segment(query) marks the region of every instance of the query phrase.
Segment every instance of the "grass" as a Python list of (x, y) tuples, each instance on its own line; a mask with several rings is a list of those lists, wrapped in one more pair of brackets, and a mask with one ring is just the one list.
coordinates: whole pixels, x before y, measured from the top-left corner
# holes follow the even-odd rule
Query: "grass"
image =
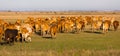
[[(50, 56), (50, 55), (54, 56), (58, 55), (63, 56), (65, 53), (65, 56), (70, 56), (68, 55), (76, 56), (80, 56), (78, 55), (84, 56), (89, 55), (87, 56), (91, 55), (95, 56), (99, 54), (95, 54), (97, 53), (101, 53), (100, 55), (110, 55), (109, 53), (113, 52), (111, 53), (115, 55), (116, 55), (120, 54), (120, 34), (119, 36), (120, 30), (119, 30), (115, 32), (113, 31), (111, 31), (106, 34), (89, 33), (83, 32), (78, 33), (80, 34), (66, 33), (59, 33), (57, 34), (57, 38), (55, 39), (42, 38), (41, 36), (34, 34), (32, 37), (32, 42), (30, 43), (22, 43), (18, 42), (14, 44), (16, 45), (11, 46), (7, 45), (0, 46), (0, 55), (3, 56), (1, 55), (6, 56), (10, 56), (8, 55), (12, 56), (21, 55), (26, 56), (33, 55), (31, 56), (37, 55)], [(86, 53), (88, 54), (85, 54)]]

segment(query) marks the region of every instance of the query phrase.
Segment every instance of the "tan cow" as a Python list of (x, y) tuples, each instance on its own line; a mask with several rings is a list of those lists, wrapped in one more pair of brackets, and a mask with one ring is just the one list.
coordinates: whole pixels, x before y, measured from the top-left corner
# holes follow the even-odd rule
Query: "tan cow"
[(65, 21), (64, 28), (65, 26), (65, 31), (63, 32), (72, 32), (74, 24), (74, 21), (72, 19), (68, 19)]
[(78, 33), (84, 29), (85, 25), (84, 21), (78, 21), (80, 22), (76, 21), (75, 24), (75, 28), (77, 33)]
[(107, 20), (111, 22), (109, 30), (113, 25), (113, 23), (115, 19), (115, 17), (111, 16), (107, 17), (109, 16), (104, 16), (104, 17), (103, 21)]
[(17, 20), (15, 23), (15, 26), (18, 31), (20, 31), (21, 24), (22, 26), (21, 20)]
[(35, 32), (41, 31), (40, 30), (40, 28), (41, 22), (37, 21), (35, 23)]
[(8, 29), (16, 29), (15, 24), (9, 23), (8, 26), (5, 27)]
[(93, 21), (92, 24), (92, 32), (97, 31), (95, 30), (100, 30), (101, 27), (103, 22), (99, 20), (100, 21), (96, 20), (98, 21)]
[(90, 16), (85, 16), (85, 19), (84, 19), (87, 25), (91, 25), (92, 21), (92, 17)]
[(109, 32), (108, 31), (109, 27), (110, 29), (111, 21), (107, 20), (106, 19), (103, 23), (102, 28), (103, 26), (103, 33)]
[(69, 23), (65, 23), (64, 27), (65, 27), (64, 33), (65, 32), (70, 32), (71, 31), (71, 27)]
[(41, 34), (43, 36), (49, 34), (50, 27), (47, 23), (43, 22), (42, 22), (40, 26)]
[(0, 42), (1, 42), (3, 37), (4, 31), (2, 26), (0, 26)]

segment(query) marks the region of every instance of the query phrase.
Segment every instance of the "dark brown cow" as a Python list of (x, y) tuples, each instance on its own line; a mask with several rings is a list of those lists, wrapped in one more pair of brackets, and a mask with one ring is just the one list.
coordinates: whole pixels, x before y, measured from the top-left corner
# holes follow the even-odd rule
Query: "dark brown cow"
[(18, 30), (16, 29), (6, 29), (5, 32), (5, 42), (9, 44), (12, 44), (13, 42), (13, 45), (16, 38), (17, 35), (18, 37)]

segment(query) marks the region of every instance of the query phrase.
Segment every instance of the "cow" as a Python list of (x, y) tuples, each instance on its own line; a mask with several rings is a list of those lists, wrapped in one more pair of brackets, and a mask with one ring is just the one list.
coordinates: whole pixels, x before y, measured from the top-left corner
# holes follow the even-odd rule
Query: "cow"
[(23, 23), (31, 25), (34, 29), (35, 25), (35, 22), (34, 17), (27, 17), (27, 19), (25, 19)]
[(0, 20), (0, 26), (4, 26), (3, 25), (5, 21), (1, 19)]
[(43, 22), (42, 22), (41, 26), (40, 24), (41, 35), (44, 36), (48, 34), (49, 34), (50, 27), (47, 23)]
[(84, 29), (85, 25), (84, 21), (78, 21), (80, 22), (76, 21), (75, 24), (75, 29), (77, 33), (78, 33)]
[(85, 16), (85, 19), (83, 19), (87, 22), (84, 24), (91, 25), (92, 21), (92, 17), (90, 16)]
[(63, 32), (71, 32), (73, 28), (72, 27), (74, 26), (74, 22), (72, 20), (68, 19), (69, 20), (66, 20), (64, 25), (65, 29), (64, 27), (65, 31)]
[(30, 34), (27, 28), (25, 28), (25, 27), (21, 29), (21, 33), (22, 37), (21, 38), (21, 42), (26, 41), (27, 42), (31, 42), (31, 39)]
[(9, 23), (6, 27), (6, 29), (16, 29), (15, 24)]
[(58, 32), (59, 32), (63, 33), (65, 29), (65, 19), (61, 19), (57, 24), (58, 28)]
[(8, 22), (4, 22), (3, 27), (4, 31), (8, 28), (9, 24)]
[(115, 20), (113, 23), (114, 29), (115, 32), (117, 30), (119, 25), (119, 21)]
[(26, 42), (31, 42), (31, 37), (30, 36), (32, 35), (33, 31), (33, 27), (31, 25), (27, 24), (23, 24), (21, 27), (20, 32), (22, 36), (22, 43), (24, 39)]
[(107, 20), (106, 20), (104, 21), (103, 21), (102, 25), (103, 29), (103, 33), (109, 32), (108, 31), (109, 27), (110, 29), (111, 21)]
[(0, 26), (0, 42), (2, 42), (2, 40), (4, 32), (3, 27)]
[(22, 20), (18, 19), (17, 20), (15, 23), (20, 25), (22, 22)]
[(71, 31), (71, 27), (69, 23), (66, 22), (64, 26), (64, 30), (65, 28), (64, 32), (70, 32)]
[(115, 22), (115, 17), (110, 17), (106, 16), (106, 18), (104, 15), (103, 20), (103, 21), (108, 20), (106, 21), (110, 21), (110, 24), (109, 31), (113, 25), (114, 20)]
[(42, 24), (38, 21), (36, 21), (35, 24), (35, 32), (38, 32), (40, 29), (40, 24)]
[(14, 42), (16, 38), (16, 37), (18, 34), (18, 30), (16, 29), (6, 29), (5, 32), (5, 41), (6, 43), (12, 45), (10, 44), (14, 44)]
[(103, 22), (99, 20), (100, 21), (96, 20), (98, 21), (93, 21), (92, 24), (92, 32), (94, 32), (96, 30), (100, 30), (100, 28)]
[(57, 30), (57, 24), (53, 24), (50, 28), (50, 34), (52, 38), (56, 38)]

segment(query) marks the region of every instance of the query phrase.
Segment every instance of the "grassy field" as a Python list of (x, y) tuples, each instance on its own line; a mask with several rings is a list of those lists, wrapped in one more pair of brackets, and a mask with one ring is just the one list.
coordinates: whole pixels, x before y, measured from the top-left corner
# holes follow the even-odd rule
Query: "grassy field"
[[(119, 44), (120, 40), (120, 31), (115, 31), (117, 32), (111, 31), (110, 32), (104, 35), (104, 34), (91, 33), (81, 32), (79, 34), (67, 33), (60, 33), (58, 34), (56, 39), (44, 38), (41, 37), (41, 36), (34, 34), (32, 37), (32, 42), (30, 43), (21, 43), (19, 42), (14, 44), (16, 45), (12, 46), (6, 45), (0, 46), (0, 55), (7, 56), (14, 56), (19, 55), (17, 56), (21, 55), (19, 56), (23, 55), (25, 56), (32, 55), (34, 56), (39, 55), (37, 56), (42, 55), (46, 55), (44, 56), (49, 55), (47, 56), (51, 55), (54, 56), (59, 55), (74, 56), (79, 55), (77, 56), (82, 55), (82, 54), (84, 55), (82, 56), (91, 55), (95, 56), (98, 55), (106, 55), (104, 56), (108, 55), (108, 56), (112, 54), (116, 55), (120, 55), (120, 42)], [(87, 53), (85, 54), (82, 53)]]
[[(82, 32), (76, 34), (74, 33), (58, 33), (56, 39), (46, 38), (44, 38), (36, 34), (33, 34), (32, 37), (32, 42), (28, 43), (22, 43), (18, 42), (14, 44), (16, 45), (11, 46), (7, 45), (3, 45), (1, 46), (0, 44), (0, 56), (119, 56), (120, 54), (120, 26), (119, 29), (116, 31), (110, 31), (106, 34), (97, 33), (97, 32), (95, 33), (91, 33), (90, 30), (86, 30)], [(11, 18), (13, 17), (11, 16), (6, 16), (8, 18), (5, 18), (6, 17), (2, 15), (0, 17), (5, 19), (7, 21), (13, 22), (17, 19), (13, 18), (15, 19), (8, 19)], [(119, 21), (120, 15), (113, 15), (116, 16)], [(100, 32), (102, 32), (101, 30)]]

